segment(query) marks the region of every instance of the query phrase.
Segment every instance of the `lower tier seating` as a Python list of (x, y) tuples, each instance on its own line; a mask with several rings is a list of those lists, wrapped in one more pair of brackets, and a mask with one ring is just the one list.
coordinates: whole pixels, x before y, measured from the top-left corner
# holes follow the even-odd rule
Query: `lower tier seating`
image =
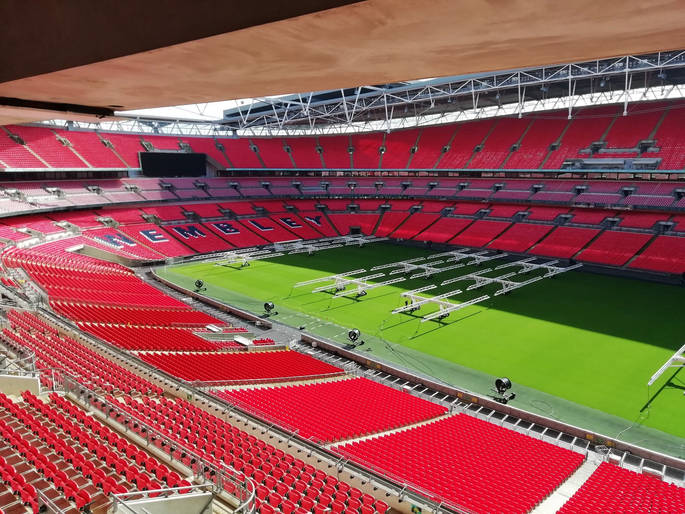
[(445, 413), (444, 407), (364, 378), (357, 378), (309, 384), (280, 387), (226, 390), (214, 393), (220, 397), (287, 427), (296, 429), (302, 437), (328, 442), (360, 437), (371, 433), (393, 429), (435, 417)]
[(487, 245), (491, 241), (509, 227), (512, 223), (501, 221), (495, 221), (477, 220), (449, 242), (453, 244), (472, 247), (479, 247)]
[(473, 219), (454, 218), (448, 217), (444, 217), (413, 238), (420, 241), (430, 241), (438, 243), (445, 243), (454, 237), (472, 223)]
[(23, 392), (21, 403), (15, 403), (0, 392), (0, 431), (5, 441), (10, 443), (0, 454), (3, 482), (15, 489), (21, 487), (20, 498), (38, 512), (37, 489), (63, 509), (102, 508), (110, 502), (107, 494), (141, 490), (152, 490), (189, 483), (148, 454), (73, 404), (52, 392), (49, 404), (29, 392)]
[(628, 265), (632, 268), (662, 272), (680, 274), (685, 273), (685, 238), (672, 236), (658, 236), (648, 247)]
[(128, 370), (110, 361), (71, 338), (61, 334), (34, 313), (12, 310), (7, 313), (11, 328), (5, 328), (2, 332), (2, 340), (15, 349), (27, 348), (33, 351), (36, 357), (36, 368), (46, 371), (41, 374), (41, 382), (44, 387), (52, 387), (52, 377), (49, 370), (54, 369), (64, 370), (81, 383), (95, 390), (110, 393), (124, 392), (129, 393), (136, 391), (141, 394), (163, 394), (161, 389)]
[[(123, 423), (127, 420), (137, 420), (154, 426), (178, 445), (174, 449), (164, 445), (153, 437), (151, 443), (179, 460), (192, 464), (185, 450), (190, 450), (212, 464), (229, 466), (241, 476), (250, 477), (256, 484), (257, 505), (259, 514), (272, 514), (276, 512), (291, 514), (323, 513), (327, 509), (334, 513), (364, 514), (385, 513), (388, 509), (388, 504), (351, 486), (339, 477), (335, 477), (268, 443), (193, 405), (185, 400), (161, 398), (154, 400), (147, 398), (140, 400), (129, 397), (116, 398), (108, 397), (109, 401), (125, 412), (118, 420)], [(108, 409), (96, 404), (95, 408)], [(135, 428), (137, 424), (129, 422)]]
[(592, 512), (604, 512), (647, 513), (656, 512), (671, 513), (682, 512), (685, 507), (685, 488), (663, 482), (657, 478), (622, 468), (610, 463), (603, 462), (580, 488), (559, 510), (558, 514), (580, 514)]
[(577, 253), (591, 240), (599, 233), (599, 230), (586, 228), (566, 227), (562, 226), (555, 229), (539, 243), (530, 249), (529, 253), (543, 256), (563, 258), (571, 258)]
[(79, 328), (115, 345), (126, 350), (143, 351), (213, 351), (218, 347), (213, 343), (193, 334), (190, 330), (163, 326), (142, 325), (138, 326), (132, 325), (121, 325), (84, 322), (77, 322)]
[(517, 223), (489, 244), (488, 248), (506, 251), (517, 252), (523, 253), (540, 240), (552, 230), (553, 226), (528, 223)]
[(336, 447), (332, 450), (367, 467), (375, 469), (447, 503), (477, 512), (527, 513), (548, 496), (582, 464), (584, 457), (580, 454), (464, 414), (459, 414), (451, 417), (406, 430)]
[(605, 231), (584, 250), (578, 256), (578, 260), (583, 261), (618, 266), (622, 266), (632, 257), (649, 241), (652, 236), (648, 234), (625, 232), (617, 232)]
[(217, 353), (146, 353), (138, 355), (141, 359), (179, 378), (188, 381), (245, 382), (262, 381), (273, 382), (331, 375), (341, 374), (343, 370), (298, 352), (285, 350), (281, 351)]

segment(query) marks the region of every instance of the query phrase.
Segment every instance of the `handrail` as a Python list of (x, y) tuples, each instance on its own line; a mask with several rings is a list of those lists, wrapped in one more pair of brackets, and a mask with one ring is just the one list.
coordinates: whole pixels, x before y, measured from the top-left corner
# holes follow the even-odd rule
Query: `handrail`
[[(241, 483), (236, 477), (242, 476), (240, 472), (222, 462), (217, 465), (207, 461), (189, 447), (180, 442), (170, 438), (152, 426), (146, 423), (141, 419), (102, 397), (95, 392), (79, 383), (70, 377), (64, 377), (65, 393), (73, 397), (80, 402), (101, 412), (108, 419), (113, 411), (128, 419), (134, 419), (137, 424), (145, 429), (145, 440), (147, 445), (151, 444), (153, 439), (162, 441), (163, 445), (168, 448), (180, 448), (195, 461), (194, 467), (190, 467), (197, 476), (207, 480), (207, 473), (214, 476), (216, 489), (223, 489), (224, 481), (233, 484), (233, 494), (240, 502), (233, 512), (244, 514), (254, 512), (255, 507), (256, 487), (252, 479), (243, 475), (244, 479)], [(175, 459), (172, 452), (168, 452), (171, 459)], [(105, 405), (107, 410), (102, 410), (101, 405)], [(235, 494), (239, 491), (243, 493), (239, 496)], [(93, 403), (95, 399), (99, 403)]]

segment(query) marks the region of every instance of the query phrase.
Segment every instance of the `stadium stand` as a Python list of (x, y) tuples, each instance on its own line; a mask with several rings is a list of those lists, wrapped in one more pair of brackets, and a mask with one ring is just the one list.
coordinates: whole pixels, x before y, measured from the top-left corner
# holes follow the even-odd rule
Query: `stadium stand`
[(204, 352), (200, 353), (142, 353), (139, 358), (165, 371), (186, 381), (209, 381), (231, 383), (247, 383), (263, 381), (275, 382), (336, 375), (342, 373), (340, 369), (311, 357), (292, 351), (264, 351), (247, 353), (243, 352), (223, 353)]
[(347, 169), (351, 167), (350, 162), (350, 156), (348, 149), (350, 146), (349, 138), (346, 136), (326, 136), (318, 139), (323, 151), (322, 158), (326, 168), (330, 168)]
[(553, 226), (528, 223), (516, 223), (511, 228), (495, 239), (488, 245), (488, 248), (506, 251), (523, 253), (538, 242), (550, 232), (554, 228)]
[(633, 261), (629, 263), (629, 267), (633, 268), (649, 270), (660, 272), (680, 274), (685, 273), (685, 238), (672, 236), (661, 235), (655, 238), (646, 249), (641, 252)]
[(293, 164), (289, 155), (285, 150), (283, 141), (279, 139), (261, 138), (259, 139), (253, 139), (252, 142), (257, 146), (259, 155), (266, 168), (292, 168)]
[(538, 255), (562, 258), (571, 258), (576, 254), (600, 232), (596, 229), (569, 227), (557, 227), (539, 243), (530, 249), (529, 252)]
[[(583, 461), (582, 455), (463, 414), (459, 414), (408, 429), (334, 447), (334, 450), (343, 456), (390, 475), (414, 488), (418, 488), (443, 498), (455, 505), (477, 512), (528, 512), (554, 491)], [(510, 495), (513, 486), (517, 495)], [(500, 480), (505, 475), (507, 480)]]
[(543, 163), (550, 150), (551, 145), (559, 138), (569, 122), (567, 118), (567, 114), (558, 111), (534, 118), (531, 125), (527, 128), (516, 151), (513, 151), (502, 167), (509, 169), (539, 169)]
[(338, 233), (342, 235), (348, 235), (351, 231), (351, 227), (359, 227), (360, 231), (365, 235), (372, 235), (379, 219), (379, 214), (357, 213), (349, 213), (347, 214), (328, 214), (327, 218), (333, 223), (336, 228)]
[(163, 350), (188, 352), (193, 351), (211, 351), (216, 349), (215, 345), (198, 336), (194, 335), (190, 330), (160, 325), (154, 327), (154, 320), (150, 320), (151, 324), (143, 326), (121, 325), (106, 323), (79, 322), (78, 324), (81, 329), (126, 350), (142, 351)]
[(622, 468), (607, 462), (602, 462), (587, 481), (580, 488), (559, 510), (559, 514), (578, 514), (588, 512), (678, 512), (685, 503), (685, 488), (663, 482), (657, 478)]
[(501, 168), (511, 151), (512, 146), (518, 142), (525, 132), (531, 123), (528, 119), (508, 118), (502, 118), (497, 121), (494, 127), (487, 136), (481, 150), (477, 152), (467, 165), (468, 168), (496, 169)]
[(628, 232), (622, 232), (604, 231), (589, 245), (577, 256), (577, 260), (616, 266), (622, 266), (632, 257), (650, 240), (652, 236), (648, 234), (644, 234)]
[(410, 216), (405, 212), (395, 212), (391, 211), (389, 212), (385, 212), (382, 216), (374, 234), (378, 237), (387, 237)]
[(321, 157), (317, 151), (318, 144), (316, 138), (311, 137), (307, 138), (292, 138), (286, 139), (286, 143), (291, 149), (291, 156), (296, 168), (315, 169), (322, 167)]
[(382, 169), (403, 169), (407, 168), (408, 162), (412, 156), (411, 151), (415, 144), (418, 136), (418, 131), (414, 129), (408, 130), (396, 131), (386, 135), (383, 146), (385, 150), (382, 156)]
[[(343, 440), (406, 426), (439, 416), (447, 412), (444, 407), (364, 378), (353, 378), (301, 385), (278, 387), (233, 389), (217, 392), (217, 395), (250, 411), (299, 430), (299, 434), (308, 439), (330, 442)], [(298, 409), (292, 409), (292, 405), (297, 405)]]
[(413, 214), (399, 227), (392, 233), (392, 237), (398, 239), (410, 239), (414, 238), (424, 230), (437, 221), (440, 217), (439, 215), (419, 212)]
[(455, 131), (454, 127), (450, 126), (437, 126), (435, 127), (426, 127), (421, 131), (417, 146), (417, 151), (413, 156), (409, 164), (409, 168), (416, 169), (433, 169), (437, 163), (442, 154), (442, 149), (448, 145)]
[(350, 136), (350, 142), (354, 151), (352, 155), (355, 169), (378, 169), (381, 155), (380, 150), (384, 136), (380, 133), (371, 133), (367, 134), (354, 135)]
[(509, 227), (512, 223), (500, 221), (492, 221), (478, 220), (475, 221), (450, 241), (451, 244), (455, 244), (472, 247), (480, 247), (486, 245)]
[(207, 253), (235, 248), (220, 236), (225, 234), (216, 227), (216, 223), (212, 223), (200, 224), (195, 223), (191, 224), (167, 225), (165, 228), (175, 237), (199, 253)]
[(48, 371), (55, 368), (68, 370), (71, 375), (77, 377), (80, 382), (98, 392), (115, 393), (129, 393), (136, 391), (142, 394), (162, 394), (161, 389), (128, 370), (112, 362), (69, 337), (61, 334), (38, 315), (24, 311), (10, 310), (8, 314), (9, 327), (3, 329), (1, 336), (4, 342), (15, 348), (25, 347), (33, 351), (37, 357), (36, 368), (47, 371), (41, 377), (41, 383), (48, 388), (52, 386), (52, 377)]
[(449, 150), (443, 154), (436, 167), (441, 169), (450, 168), (465, 168), (474, 153), (476, 147), (482, 143), (492, 129), (494, 124), (493, 120), (480, 120), (457, 125), (456, 132), (449, 146)]
[[(120, 421), (135, 420), (148, 424), (161, 424), (163, 433), (177, 443), (181, 448), (205, 454), (209, 462), (225, 464), (256, 481), (257, 507), (260, 513), (274, 513), (277, 509), (284, 513), (322, 512), (329, 507), (332, 512), (340, 513), (345, 511), (384, 514), (388, 509), (388, 504), (351, 486), (343, 480), (318, 469), (292, 454), (276, 448), (271, 444), (244, 431), (182, 399), (173, 400), (165, 398), (139, 400), (130, 397), (116, 398), (109, 397), (110, 401), (126, 412), (127, 416), (121, 416)], [(191, 462), (180, 450), (166, 449), (184, 461)]]

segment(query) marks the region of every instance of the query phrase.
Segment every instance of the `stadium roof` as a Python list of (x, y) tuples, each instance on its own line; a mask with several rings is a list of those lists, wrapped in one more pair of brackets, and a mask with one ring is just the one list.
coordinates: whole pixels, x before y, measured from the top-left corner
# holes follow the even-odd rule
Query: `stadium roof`
[(496, 2), (441, 0), (417, 0), (409, 3), (392, 0), (346, 0), (238, 1), (207, 0), (190, 3), (180, 0), (118, 1), (92, 8), (88, 2), (0, 2), (0, 18), (10, 20), (0, 36), (0, 119), (0, 123), (75, 116), (108, 117), (116, 111), (277, 95), (288, 93), (353, 88), (366, 84), (387, 84), (424, 77), (440, 77), (580, 61), (597, 58), (685, 48), (685, 11), (678, 0), (622, 0), (558, 2), (551, 9), (537, 0), (511, 0)]

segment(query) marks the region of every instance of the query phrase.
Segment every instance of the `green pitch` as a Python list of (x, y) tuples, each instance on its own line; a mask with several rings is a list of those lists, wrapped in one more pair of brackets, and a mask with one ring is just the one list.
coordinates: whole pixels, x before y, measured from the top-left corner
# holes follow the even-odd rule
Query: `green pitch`
[[(345, 328), (359, 327), (367, 343), (362, 351), (487, 395), (493, 376), (509, 376), (519, 397), (516, 405), (615, 437), (624, 430), (622, 437), (683, 457), (685, 452), (685, 418), (684, 375), (671, 369), (650, 389), (645, 385), (652, 374), (684, 343), (685, 290), (678, 287), (579, 272), (571, 272), (540, 281), (503, 296), (496, 297), (454, 313), (442, 321), (420, 322), (420, 317), (438, 308), (429, 305), (414, 313), (390, 315), (391, 310), (405, 303), (399, 293), (499, 264), (491, 261), (478, 267), (462, 268), (440, 274), (430, 280), (416, 279), (374, 289), (362, 298), (333, 298), (331, 294), (310, 292), (319, 284), (293, 289), (297, 282), (428, 254), (428, 250), (384, 244), (373, 244), (362, 248), (350, 247), (320, 252), (312, 256), (300, 254), (255, 262), (245, 269), (218, 266), (212, 263), (189, 264), (160, 270), (160, 274), (189, 288), (197, 278), (205, 281), (210, 296), (260, 313), (265, 300), (275, 302), (279, 315), (274, 319), (344, 342)], [(435, 295), (458, 288), (465, 291), (451, 300), (457, 303), (498, 290), (497, 285), (466, 293), (469, 282), (460, 282), (425, 293)], [(517, 269), (496, 271), (493, 276)]]

